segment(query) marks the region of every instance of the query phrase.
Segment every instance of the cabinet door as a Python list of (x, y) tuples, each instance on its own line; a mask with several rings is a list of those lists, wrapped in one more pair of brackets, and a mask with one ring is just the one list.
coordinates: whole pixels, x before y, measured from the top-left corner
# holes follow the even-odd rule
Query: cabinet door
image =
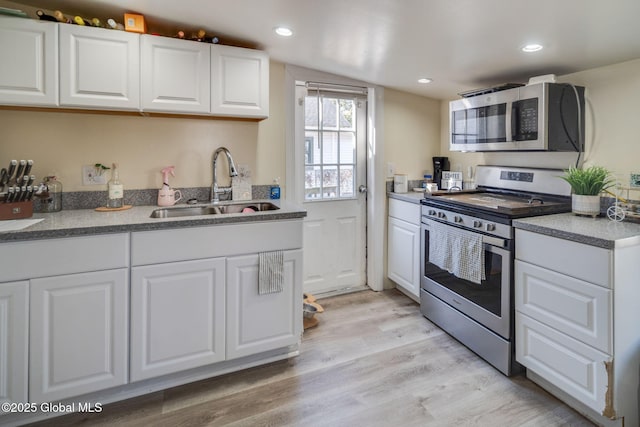
[(394, 218), (389, 218), (388, 225), (388, 263), (387, 267), (388, 273), (388, 277), (414, 296), (419, 299), (420, 279), (420, 226), (416, 225)]
[(110, 109), (135, 110), (140, 109), (139, 94), (140, 90), (139, 57), (139, 34), (73, 25), (60, 25), (60, 106), (91, 107)]
[(30, 283), (30, 324), (29, 397), (31, 402), (42, 402), (58, 400), (120, 385), (127, 383), (128, 339), (128, 268), (35, 279)]
[(302, 250), (284, 251), (284, 286), (281, 292), (259, 295), (258, 288), (259, 256), (257, 254), (227, 258), (227, 359), (233, 359), (295, 344), (299, 341), (302, 328)]
[(225, 318), (225, 267), (224, 258), (218, 258), (138, 267), (132, 268), (131, 301), (131, 380), (136, 381), (206, 365), (224, 360), (225, 356), (224, 344)]
[(211, 49), (211, 113), (216, 115), (245, 117), (264, 118), (269, 117), (269, 60), (266, 52), (229, 46), (213, 45)]
[(523, 365), (568, 394), (599, 413), (605, 409), (606, 393), (609, 383), (607, 365), (611, 366), (611, 374), (613, 374), (613, 360), (606, 354), (601, 352), (520, 313), (516, 311), (516, 360)]
[[(0, 403), (9, 402), (24, 403), (28, 401), (27, 389), (28, 327), (28, 281), (8, 283), (0, 283)], [(0, 411), (1, 416), (4, 411)]]
[(612, 308), (612, 290), (598, 286), (521, 261), (515, 260), (515, 302), (517, 310), (574, 338), (609, 354), (613, 353)]
[(142, 109), (146, 111), (189, 113), (210, 113), (210, 44), (148, 35), (142, 35), (141, 40), (141, 62), (142, 88)]
[(58, 102), (58, 35), (56, 23), (5, 17), (0, 17), (0, 58), (2, 58), (0, 66), (0, 104), (7, 105), (48, 106), (56, 106)]

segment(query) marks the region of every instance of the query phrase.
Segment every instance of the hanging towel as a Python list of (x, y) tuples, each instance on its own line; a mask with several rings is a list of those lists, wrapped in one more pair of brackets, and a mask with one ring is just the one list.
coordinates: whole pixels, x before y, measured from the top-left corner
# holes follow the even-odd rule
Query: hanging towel
[(480, 284), (482, 280), (486, 278), (485, 271), (485, 262), (482, 238), (480, 234), (474, 233), (454, 227), (445, 225), (435, 221), (429, 221), (429, 261), (440, 268), (449, 272), (459, 278)]
[(265, 294), (281, 292), (283, 290), (284, 280), (284, 262), (283, 251), (275, 251), (271, 252), (263, 252), (259, 253), (259, 284), (258, 291), (260, 295)]

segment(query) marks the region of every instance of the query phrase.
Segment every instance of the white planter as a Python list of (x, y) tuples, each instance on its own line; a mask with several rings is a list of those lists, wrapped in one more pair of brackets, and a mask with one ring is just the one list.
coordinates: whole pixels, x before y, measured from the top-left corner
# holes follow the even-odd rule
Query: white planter
[(600, 212), (600, 195), (577, 195), (573, 194), (572, 197), (572, 212), (578, 215), (586, 215), (596, 217)]

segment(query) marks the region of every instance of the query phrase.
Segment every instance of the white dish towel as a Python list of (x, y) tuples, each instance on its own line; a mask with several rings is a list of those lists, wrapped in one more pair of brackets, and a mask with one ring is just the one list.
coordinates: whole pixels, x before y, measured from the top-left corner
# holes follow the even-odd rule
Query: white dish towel
[(445, 270), (459, 278), (480, 284), (482, 280), (486, 278), (485, 273), (485, 262), (482, 238), (480, 234), (474, 233), (454, 227), (441, 224), (435, 221), (429, 221), (429, 261), (440, 268)]
[(259, 253), (259, 286), (258, 291), (260, 295), (280, 292), (283, 290), (284, 282), (284, 260), (283, 251), (274, 251), (272, 252), (263, 252)]

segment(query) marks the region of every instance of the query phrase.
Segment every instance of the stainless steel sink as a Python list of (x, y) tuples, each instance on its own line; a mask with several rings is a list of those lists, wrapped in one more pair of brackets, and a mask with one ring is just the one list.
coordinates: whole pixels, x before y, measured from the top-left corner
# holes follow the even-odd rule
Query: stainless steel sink
[(179, 207), (161, 208), (153, 210), (150, 216), (152, 218), (173, 218), (194, 216), (207, 215), (216, 215), (238, 213), (251, 213), (265, 211), (278, 210), (280, 208), (274, 204), (267, 202), (245, 202), (238, 203), (214, 205)]

